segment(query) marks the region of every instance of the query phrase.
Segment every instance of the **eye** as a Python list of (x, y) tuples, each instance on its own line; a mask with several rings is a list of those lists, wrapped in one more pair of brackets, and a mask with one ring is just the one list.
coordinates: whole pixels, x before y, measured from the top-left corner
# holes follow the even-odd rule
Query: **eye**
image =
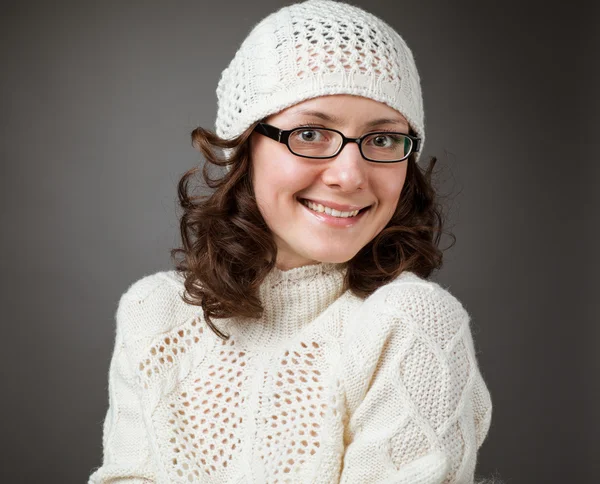
[(391, 149), (397, 149), (397, 147), (405, 142), (406, 137), (402, 135), (393, 133), (387, 134), (378, 133), (371, 136), (366, 140), (367, 143), (372, 145), (374, 148)]
[(300, 140), (304, 142), (314, 142), (321, 141), (324, 135), (318, 130), (302, 130), (295, 133)]
[(378, 147), (387, 147), (393, 144), (393, 141), (389, 135), (377, 135), (372, 140), (374, 145)]
[(376, 147), (381, 148), (386, 148), (390, 146), (393, 146), (397, 141), (393, 136), (385, 134), (379, 134), (370, 139)]
[(298, 127), (290, 136), (290, 141), (294, 143), (312, 144), (321, 143), (328, 143), (331, 138), (331, 134), (326, 131), (327, 130), (316, 128), (311, 128), (307, 125)]

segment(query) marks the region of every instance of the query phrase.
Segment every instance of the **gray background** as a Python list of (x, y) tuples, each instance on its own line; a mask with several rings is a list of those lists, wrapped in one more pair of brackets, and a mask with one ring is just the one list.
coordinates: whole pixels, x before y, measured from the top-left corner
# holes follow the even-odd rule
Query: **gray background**
[[(215, 88), (220, 74), (251, 27), (283, 2), (261, 0), (252, 2), (12, 2), (4, 4), (0, 33), (1, 115), (2, 306), (3, 320), (2, 451), (1, 482), (81, 483), (101, 460), (101, 428), (108, 401), (107, 377), (114, 336), (114, 315), (119, 297), (136, 278), (170, 267), (168, 250), (179, 243), (175, 185), (183, 172), (201, 160), (190, 144), (189, 132), (198, 125), (213, 127), (216, 110)], [(546, 2), (355, 1), (385, 19), (401, 33), (413, 51), (422, 78), (428, 138), (424, 156), (440, 156), (440, 183), (450, 208), (449, 226), (458, 238), (436, 279), (458, 297), (470, 313), (480, 366), (493, 397), (494, 413), (490, 433), (479, 454), (478, 475), (498, 475), (508, 483), (594, 483), (600, 471), (598, 460), (599, 357), (597, 214), (598, 207), (598, 155), (592, 140), (598, 121), (598, 73), (593, 64), (598, 55), (598, 9), (593, 2), (571, 2), (555, 10)]]

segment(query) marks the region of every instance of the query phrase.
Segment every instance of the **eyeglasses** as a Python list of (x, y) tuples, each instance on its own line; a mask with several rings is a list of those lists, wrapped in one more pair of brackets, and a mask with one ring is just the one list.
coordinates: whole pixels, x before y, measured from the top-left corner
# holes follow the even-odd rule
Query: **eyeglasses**
[(406, 160), (411, 153), (419, 151), (421, 139), (405, 133), (397, 132), (371, 132), (357, 138), (349, 138), (339, 131), (327, 128), (305, 127), (300, 127), (290, 130), (283, 130), (266, 123), (259, 123), (254, 130), (259, 133), (281, 143), (286, 144), (290, 152), (301, 157), (317, 159), (324, 159), (336, 157), (349, 142), (357, 142), (362, 157), (368, 161), (380, 163), (394, 163)]

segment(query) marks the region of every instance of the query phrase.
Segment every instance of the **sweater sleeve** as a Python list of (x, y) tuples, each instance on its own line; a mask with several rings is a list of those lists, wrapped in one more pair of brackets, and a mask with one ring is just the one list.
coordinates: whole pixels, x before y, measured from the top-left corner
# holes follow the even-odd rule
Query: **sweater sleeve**
[(102, 466), (94, 470), (89, 479), (88, 484), (147, 484), (156, 482), (150, 458), (149, 444), (142, 414), (138, 386), (127, 355), (124, 334), (124, 320), (130, 312), (132, 302), (125, 293), (121, 298), (116, 315), (116, 330), (115, 343), (109, 369), (108, 388), (109, 405), (103, 424), (103, 459)]
[(453, 484), (473, 484), (477, 453), (489, 429), (492, 409), (490, 395), (478, 368), (468, 314), (457, 299), (434, 282), (395, 282), (381, 288), (368, 298), (352, 320), (344, 341), (343, 362), (348, 420), (345, 430), (345, 451), (340, 483)]

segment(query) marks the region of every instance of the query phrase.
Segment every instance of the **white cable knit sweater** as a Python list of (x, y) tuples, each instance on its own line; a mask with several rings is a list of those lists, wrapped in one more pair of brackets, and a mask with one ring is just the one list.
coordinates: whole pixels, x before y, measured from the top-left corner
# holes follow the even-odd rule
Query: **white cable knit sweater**
[(109, 374), (109, 406), (103, 426), (103, 464), (89, 477), (89, 483), (329, 483), (465, 484), (473, 482), (477, 452), (489, 429), (492, 407), (489, 393), (477, 365), (468, 314), (457, 299), (440, 286), (407, 271), (363, 301), (342, 288), (345, 264), (320, 263), (284, 271), (275, 268), (259, 288), (265, 311), (261, 320), (216, 319), (215, 324), (232, 338), (225, 343), (207, 328), (200, 308), (182, 302), (183, 280), (175, 271), (158, 272), (136, 281), (121, 297), (116, 314), (116, 338)]

